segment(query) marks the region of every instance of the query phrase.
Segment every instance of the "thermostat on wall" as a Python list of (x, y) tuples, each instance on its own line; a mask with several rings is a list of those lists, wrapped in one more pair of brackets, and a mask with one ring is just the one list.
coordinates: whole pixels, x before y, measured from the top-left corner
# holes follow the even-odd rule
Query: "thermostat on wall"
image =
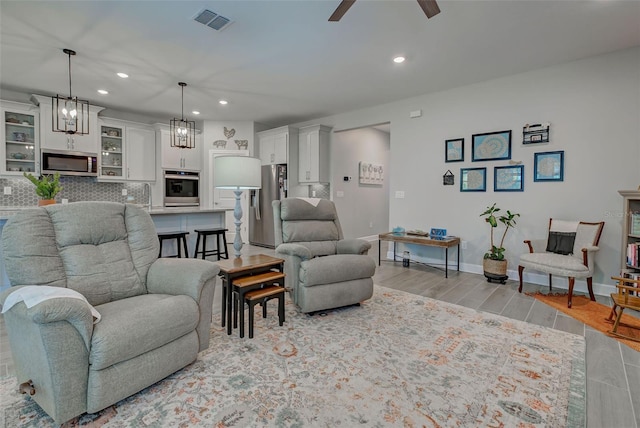
[(344, 176), (343, 179), (343, 181), (347, 182), (352, 180), (352, 177), (350, 176)]

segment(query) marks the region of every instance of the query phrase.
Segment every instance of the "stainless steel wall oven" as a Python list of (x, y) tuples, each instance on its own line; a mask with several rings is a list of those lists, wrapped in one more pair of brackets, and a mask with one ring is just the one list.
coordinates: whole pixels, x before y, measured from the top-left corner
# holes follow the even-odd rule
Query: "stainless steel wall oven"
[(164, 173), (164, 207), (200, 206), (199, 191), (199, 172), (177, 171), (166, 170)]

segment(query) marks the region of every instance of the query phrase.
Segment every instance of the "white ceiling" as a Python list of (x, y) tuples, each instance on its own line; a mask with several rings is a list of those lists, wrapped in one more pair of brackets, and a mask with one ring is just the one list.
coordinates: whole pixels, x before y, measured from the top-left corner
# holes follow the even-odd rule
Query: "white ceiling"
[[(72, 58), (73, 95), (108, 108), (136, 112), (164, 121), (180, 115), (180, 80), (189, 83), (185, 91), (185, 117), (200, 120), (249, 120), (277, 126), (344, 112), (640, 45), (640, 1), (607, 0), (593, 1), (572, 0), (550, 1), (540, 0), (472, 1), (438, 0), (441, 13), (428, 21), (415, 0), (376, 1), (358, 0), (339, 23), (326, 21), (341, 0), (251, 1), (0, 1), (0, 96), (16, 98), (15, 92), (47, 94), (68, 93), (67, 58), (62, 48), (74, 49), (79, 54)], [(204, 7), (231, 19), (233, 23), (219, 33), (192, 20)], [(397, 65), (390, 60), (399, 53), (407, 57), (405, 64)], [(106, 97), (96, 94), (99, 87), (111, 91)], [(120, 70), (131, 76), (125, 80), (115, 77)], [(224, 108), (217, 103), (221, 97), (230, 101)], [(195, 118), (190, 110), (203, 112)]]

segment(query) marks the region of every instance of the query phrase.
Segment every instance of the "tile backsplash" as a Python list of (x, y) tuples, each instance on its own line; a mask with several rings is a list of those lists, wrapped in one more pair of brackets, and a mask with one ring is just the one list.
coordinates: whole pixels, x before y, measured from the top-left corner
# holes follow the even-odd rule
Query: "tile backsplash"
[[(56, 200), (59, 204), (65, 198), (70, 202), (83, 201), (105, 201), (139, 203), (147, 203), (147, 193), (145, 183), (129, 182), (123, 183), (99, 182), (95, 177), (84, 177), (62, 176), (60, 180), (63, 190), (56, 196)], [(14, 178), (0, 178), (0, 207), (21, 206), (36, 206), (39, 199), (34, 190), (35, 186), (24, 177), (16, 177)], [(11, 187), (11, 195), (5, 195), (3, 190), (7, 187)], [(128, 196), (122, 196), (122, 189), (127, 189)]]
[[(313, 197), (325, 199), (330, 199), (330, 185), (328, 184), (315, 184), (307, 186), (309, 187), (309, 191), (308, 195), (309, 197)], [(315, 196), (313, 193), (315, 190)]]

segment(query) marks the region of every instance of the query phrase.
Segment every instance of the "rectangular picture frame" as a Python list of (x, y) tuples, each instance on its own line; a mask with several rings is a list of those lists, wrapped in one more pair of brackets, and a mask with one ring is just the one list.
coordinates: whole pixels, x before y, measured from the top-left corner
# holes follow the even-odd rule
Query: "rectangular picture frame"
[(460, 168), (460, 192), (486, 192), (486, 167), (480, 168)]
[(515, 166), (504, 166), (494, 167), (494, 192), (520, 192), (524, 191), (524, 165), (517, 165)]
[(551, 151), (549, 152), (540, 152), (534, 153), (534, 182), (560, 182), (564, 181), (564, 151)]
[(445, 140), (445, 162), (459, 162), (464, 161), (464, 138), (459, 138), (457, 139), (453, 139)]
[(472, 135), (472, 161), (475, 162), (479, 161), (502, 160), (506, 160), (511, 159), (511, 140), (512, 130), (506, 130), (504, 131), (492, 132)]

